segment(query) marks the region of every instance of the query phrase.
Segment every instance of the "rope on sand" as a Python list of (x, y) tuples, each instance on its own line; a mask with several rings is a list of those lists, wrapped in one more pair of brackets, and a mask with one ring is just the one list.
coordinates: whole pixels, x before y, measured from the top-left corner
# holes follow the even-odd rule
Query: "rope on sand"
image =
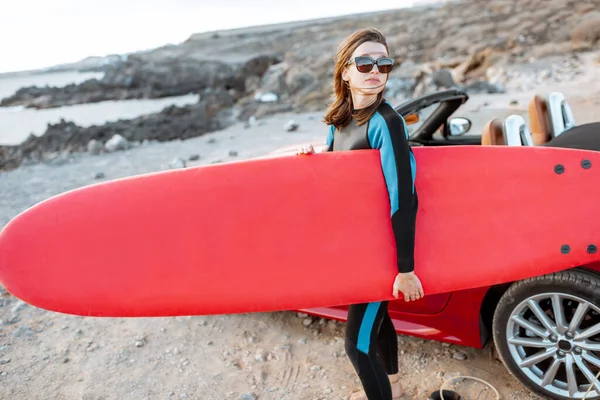
[(447, 380), (442, 384), (439, 391), (440, 397), (441, 400), (448, 400), (450, 399), (445, 399), (443, 395), (443, 390), (446, 389), (446, 385), (455, 380), (462, 379), (469, 379), (477, 381), (486, 385), (492, 389), (495, 392), (496, 396), (496, 400), (500, 400), (500, 394), (496, 388), (488, 382), (482, 379), (470, 376), (458, 376)]
[[(491, 388), (495, 392), (497, 400), (500, 400), (500, 395), (498, 391), (495, 387), (485, 380), (469, 376), (458, 376), (447, 380), (442, 384), (439, 391), (441, 400), (446, 400), (443, 395), (443, 390), (446, 389), (446, 385), (451, 382), (455, 380), (462, 379), (470, 379), (481, 382)], [(586, 400), (589, 394), (600, 377), (600, 372), (599, 370), (592, 382), (591, 382), (589, 387), (581, 400)]]
[(590, 384), (590, 386), (584, 395), (582, 400), (586, 400), (589, 394), (594, 386), (596, 382), (600, 376), (600, 370), (596, 375), (594, 379)]

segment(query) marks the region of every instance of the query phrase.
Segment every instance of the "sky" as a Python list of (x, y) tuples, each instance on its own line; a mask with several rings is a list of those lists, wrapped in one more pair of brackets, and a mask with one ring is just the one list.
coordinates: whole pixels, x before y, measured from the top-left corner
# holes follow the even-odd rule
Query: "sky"
[(0, 8), (0, 73), (42, 68), (58, 64), (78, 61), (86, 57), (125, 53), (154, 48), (171, 43), (176, 44), (185, 40), (193, 33), (232, 28), (393, 9), (408, 7), (423, 0), (344, 0), (185, 0), (9, 0)]

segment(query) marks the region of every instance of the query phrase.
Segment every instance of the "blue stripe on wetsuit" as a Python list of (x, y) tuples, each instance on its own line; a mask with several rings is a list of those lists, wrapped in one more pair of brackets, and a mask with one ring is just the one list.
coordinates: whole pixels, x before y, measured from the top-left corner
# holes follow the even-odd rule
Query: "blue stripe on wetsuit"
[(334, 138), (335, 127), (334, 125), (330, 125), (329, 127), (329, 131), (326, 140), (326, 144), (328, 149), (330, 148)]
[(381, 164), (388, 192), (390, 203), (392, 224), (396, 245), (398, 272), (409, 272), (414, 270), (415, 227), (418, 202), (415, 186), (416, 162), (408, 142), (408, 133), (405, 121), (393, 108), (388, 102), (381, 104), (377, 111), (370, 120), (367, 135), (371, 148), (380, 150)]
[(368, 354), (369, 349), (372, 330), (377, 313), (382, 302), (373, 302), (368, 304), (367, 308), (363, 316), (361, 323), (357, 341), (357, 349), (363, 353)]
[[(397, 168), (390, 130), (383, 116), (377, 111), (373, 116), (370, 121), (368, 133), (368, 138), (372, 148), (376, 149), (380, 149), (381, 162), (390, 200), (391, 216), (399, 209), (398, 192), (398, 177)], [(410, 152), (410, 159), (412, 178), (412, 193), (414, 194), (415, 179), (416, 171), (416, 163), (412, 152)], [(402, 118), (406, 138), (408, 141), (408, 130), (404, 119)]]

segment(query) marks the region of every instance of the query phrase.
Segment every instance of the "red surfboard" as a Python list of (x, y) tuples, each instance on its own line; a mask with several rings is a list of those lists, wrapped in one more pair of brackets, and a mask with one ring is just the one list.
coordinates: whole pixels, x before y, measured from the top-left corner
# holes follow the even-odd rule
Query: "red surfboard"
[[(310, 308), (392, 299), (392, 283), (396, 274), (395, 255), (388, 197), (376, 149), (300, 156), (287, 155), (140, 175), (81, 188), (47, 199), (13, 218), (0, 234), (0, 281), (12, 294), (37, 307), (75, 315), (129, 317), (191, 315), (256, 312)], [(416, 270), (427, 295), (501, 283), (562, 270), (599, 260), (600, 254), (591, 251), (600, 241), (597, 207), (600, 190), (600, 153), (579, 150), (535, 147), (451, 146), (414, 148), (420, 206), (417, 223)]]

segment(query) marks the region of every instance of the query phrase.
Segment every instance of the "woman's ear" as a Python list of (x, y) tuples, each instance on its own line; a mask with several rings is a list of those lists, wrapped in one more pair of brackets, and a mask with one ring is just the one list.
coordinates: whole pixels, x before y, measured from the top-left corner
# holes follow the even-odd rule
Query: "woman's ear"
[(347, 67), (345, 67), (342, 71), (342, 79), (346, 82), (350, 81), (349, 80), (349, 76)]

